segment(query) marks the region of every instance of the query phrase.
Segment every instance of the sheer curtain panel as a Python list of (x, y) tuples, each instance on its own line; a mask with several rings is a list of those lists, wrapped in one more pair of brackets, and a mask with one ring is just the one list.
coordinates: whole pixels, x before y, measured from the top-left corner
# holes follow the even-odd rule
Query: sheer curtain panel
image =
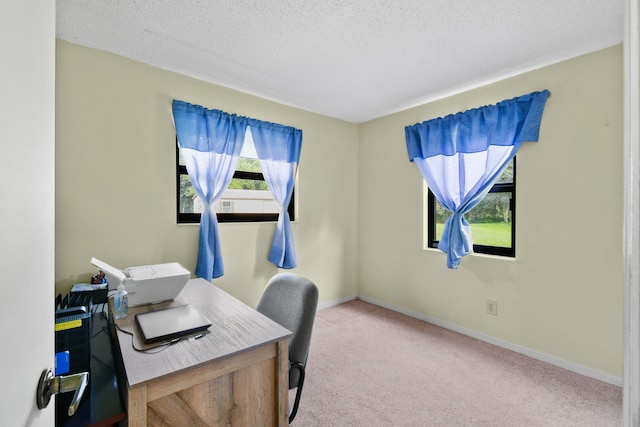
[(265, 180), (280, 208), (277, 225), (273, 237), (269, 260), (280, 268), (290, 269), (297, 266), (296, 255), (289, 214), (287, 208), (291, 200), (300, 155), (302, 138), (302, 131), (291, 127), (249, 119), (249, 124), (257, 153)]
[(445, 223), (438, 248), (447, 254), (447, 267), (457, 269), (461, 258), (473, 251), (473, 245), (470, 226), (464, 216), (483, 199), (524, 141), (537, 141), (543, 110), (550, 92), (545, 90), (532, 93), (490, 105), (405, 127), (406, 143), (410, 161), (418, 166), (429, 188), (443, 207), (452, 212)]
[(205, 208), (201, 216), (198, 257), (195, 274), (209, 281), (213, 278), (221, 277), (224, 273), (224, 269), (219, 239), (218, 222), (213, 206), (228, 186), (233, 176), (244, 140), (248, 122), (246, 118), (230, 114), (217, 110), (211, 110), (174, 99), (172, 107), (178, 142), (190, 180), (198, 197), (202, 200)]

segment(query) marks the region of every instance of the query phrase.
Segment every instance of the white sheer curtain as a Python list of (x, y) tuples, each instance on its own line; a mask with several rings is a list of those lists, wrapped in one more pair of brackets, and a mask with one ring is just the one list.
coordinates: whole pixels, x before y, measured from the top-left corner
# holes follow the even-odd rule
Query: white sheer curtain
[(537, 141), (540, 123), (545, 104), (550, 92), (546, 90), (503, 101), (495, 105), (487, 106), (427, 121), (405, 128), (407, 148), (410, 160), (416, 163), (430, 189), (441, 204), (453, 213), (445, 223), (438, 249), (447, 253), (447, 267), (457, 268), (462, 257), (472, 252), (473, 246), (470, 226), (464, 216), (483, 199), (524, 141)]
[(269, 257), (269, 261), (281, 268), (291, 269), (297, 266), (296, 254), (289, 213), (287, 209), (292, 197), (301, 148), (302, 136), (302, 131), (291, 127), (249, 119), (249, 124), (254, 143), (265, 180), (280, 208), (277, 225), (274, 234)]
[(217, 216), (213, 206), (228, 186), (234, 174), (247, 129), (247, 119), (217, 110), (211, 110), (181, 101), (173, 100), (173, 113), (178, 141), (191, 182), (197, 195), (202, 201), (205, 207), (201, 216), (198, 258), (195, 274), (209, 281), (213, 278), (221, 277), (224, 273), (224, 269), (219, 239)]

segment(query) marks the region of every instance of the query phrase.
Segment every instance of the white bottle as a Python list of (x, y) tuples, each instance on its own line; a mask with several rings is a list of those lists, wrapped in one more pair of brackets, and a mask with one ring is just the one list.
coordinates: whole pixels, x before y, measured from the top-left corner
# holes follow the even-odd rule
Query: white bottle
[(120, 284), (117, 289), (117, 291), (114, 297), (114, 303), (115, 319), (121, 319), (127, 316), (128, 310), (128, 295), (123, 284)]

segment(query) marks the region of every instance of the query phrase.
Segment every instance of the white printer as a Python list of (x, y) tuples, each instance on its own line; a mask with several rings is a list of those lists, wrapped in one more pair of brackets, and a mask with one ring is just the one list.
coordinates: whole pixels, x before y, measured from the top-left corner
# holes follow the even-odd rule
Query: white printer
[(93, 257), (90, 262), (104, 272), (108, 285), (108, 290), (115, 290), (120, 284), (124, 285), (128, 295), (128, 306), (133, 306), (156, 303), (173, 299), (178, 296), (190, 278), (190, 272), (177, 263), (169, 263), (143, 266), (131, 267), (121, 270)]

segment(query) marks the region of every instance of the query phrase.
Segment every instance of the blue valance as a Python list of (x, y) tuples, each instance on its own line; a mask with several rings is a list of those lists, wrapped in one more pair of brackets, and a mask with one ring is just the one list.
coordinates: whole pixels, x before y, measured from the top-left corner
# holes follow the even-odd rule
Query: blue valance
[(450, 156), (456, 153), (471, 153), (485, 151), (490, 145), (503, 146), (518, 145), (523, 141), (533, 142), (538, 140), (539, 126), (546, 101), (550, 94), (549, 90), (539, 91), (511, 99), (502, 101), (496, 104), (473, 109), (405, 127), (406, 141), (410, 162), (417, 157), (426, 158), (438, 155)]
[(274, 123), (266, 122), (254, 119), (248, 119), (248, 124), (251, 129), (258, 158), (298, 164), (301, 151), (302, 131), (292, 127)]
[(218, 110), (209, 109), (181, 101), (173, 100), (173, 113), (177, 136), (181, 148), (191, 149), (203, 152), (212, 152), (231, 155), (239, 155), (248, 125), (248, 118)]

